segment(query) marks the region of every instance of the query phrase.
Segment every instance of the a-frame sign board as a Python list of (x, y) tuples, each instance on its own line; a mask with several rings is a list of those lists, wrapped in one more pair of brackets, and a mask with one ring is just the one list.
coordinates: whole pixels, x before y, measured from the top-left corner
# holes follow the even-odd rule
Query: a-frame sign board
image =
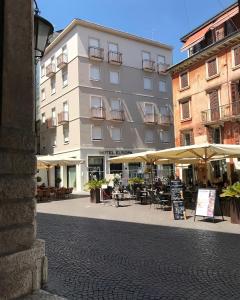
[(222, 218), (222, 220), (224, 220), (221, 207), (220, 204), (219, 198), (217, 194), (217, 190), (213, 188), (199, 188), (198, 191), (196, 206), (195, 210), (194, 221), (195, 221), (196, 216), (200, 216), (208, 218), (212, 218), (214, 223), (215, 214), (218, 210), (221, 214)]

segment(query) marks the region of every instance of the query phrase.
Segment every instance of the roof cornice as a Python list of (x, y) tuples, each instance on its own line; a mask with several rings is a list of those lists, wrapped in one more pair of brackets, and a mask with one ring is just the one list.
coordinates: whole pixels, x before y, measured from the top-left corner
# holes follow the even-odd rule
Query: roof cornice
[(71, 23), (58, 35), (50, 45), (46, 48), (45, 53), (46, 54), (60, 42), (73, 28), (79, 25), (80, 26), (93, 29), (96, 30), (119, 36), (120, 37), (130, 39), (138, 42), (147, 44), (153, 46), (163, 48), (167, 50), (172, 50), (173, 48), (174, 47), (153, 40), (141, 37), (135, 35), (110, 28), (97, 24), (87, 21), (79, 19), (73, 19)]

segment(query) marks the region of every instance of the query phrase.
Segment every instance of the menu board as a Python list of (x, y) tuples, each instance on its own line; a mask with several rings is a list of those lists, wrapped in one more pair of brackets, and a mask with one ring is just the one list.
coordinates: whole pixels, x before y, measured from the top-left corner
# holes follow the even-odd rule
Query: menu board
[(179, 180), (172, 180), (171, 183), (170, 187), (171, 191), (171, 196), (173, 211), (175, 221), (176, 220), (181, 220), (185, 219), (185, 209), (183, 199), (183, 189), (182, 182)]
[(197, 201), (195, 215), (209, 217), (214, 217), (214, 212), (216, 197), (216, 189), (200, 188), (198, 191)]

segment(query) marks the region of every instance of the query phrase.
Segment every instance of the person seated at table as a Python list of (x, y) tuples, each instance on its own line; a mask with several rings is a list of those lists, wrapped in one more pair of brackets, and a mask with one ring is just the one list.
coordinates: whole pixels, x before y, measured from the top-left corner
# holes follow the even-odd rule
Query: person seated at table
[(46, 188), (46, 187), (45, 183), (43, 183), (38, 187), (41, 188)]
[(160, 178), (157, 178), (159, 179), (155, 182), (154, 187), (158, 192), (163, 190), (163, 184)]

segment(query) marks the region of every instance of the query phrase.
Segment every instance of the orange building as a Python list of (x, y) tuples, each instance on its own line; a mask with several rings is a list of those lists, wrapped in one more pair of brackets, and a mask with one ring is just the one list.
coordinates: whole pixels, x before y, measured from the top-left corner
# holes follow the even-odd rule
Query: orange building
[[(181, 38), (183, 44), (182, 51), (188, 51), (188, 58), (173, 66), (169, 70), (172, 77), (173, 91), (174, 123), (175, 127), (175, 145), (180, 146), (203, 143), (207, 142), (211, 143), (240, 144), (240, 22), (239, 5), (235, 3), (203, 24)], [(209, 171), (210, 178), (214, 181), (219, 181), (225, 179), (227, 173), (230, 174), (230, 168), (237, 170), (239, 166), (237, 159), (235, 164), (228, 164), (224, 161), (212, 162)], [(191, 165), (180, 174), (185, 181), (191, 182), (195, 172)]]

